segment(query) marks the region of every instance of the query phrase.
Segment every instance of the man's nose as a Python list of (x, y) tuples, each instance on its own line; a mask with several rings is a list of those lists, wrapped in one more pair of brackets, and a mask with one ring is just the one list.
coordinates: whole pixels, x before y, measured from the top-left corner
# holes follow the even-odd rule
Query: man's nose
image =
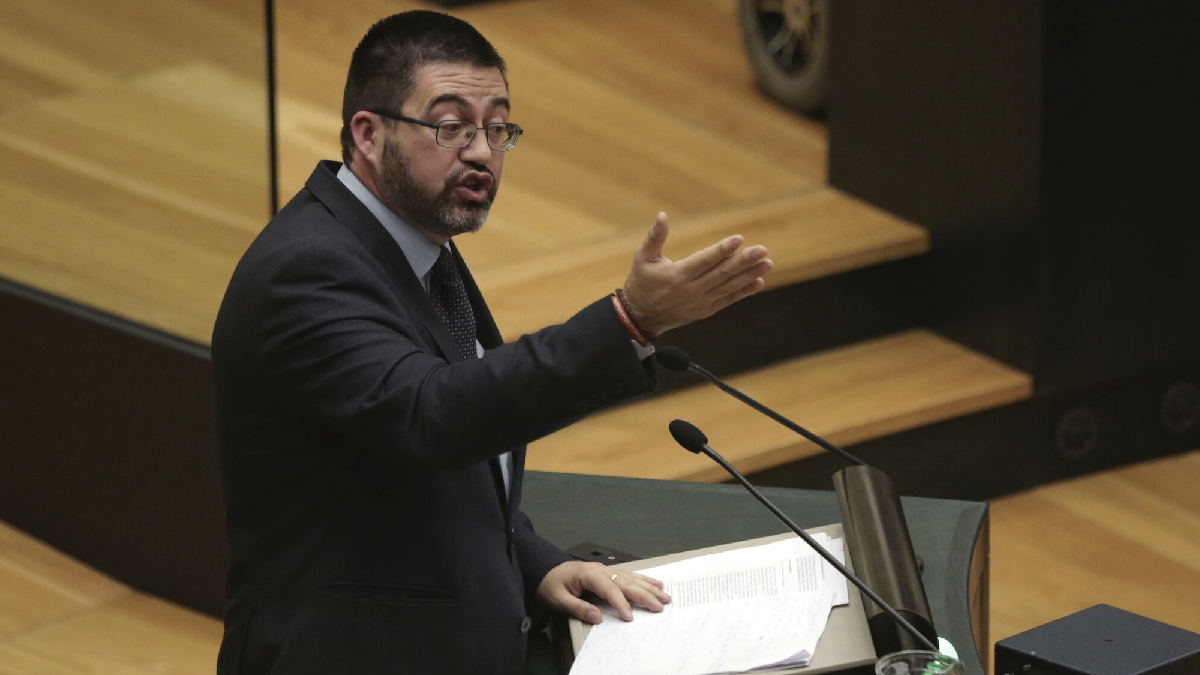
[(474, 161), (479, 163), (486, 164), (491, 158), (492, 150), (487, 141), (487, 129), (478, 129), (467, 145), (460, 150), (460, 156), (465, 161)]

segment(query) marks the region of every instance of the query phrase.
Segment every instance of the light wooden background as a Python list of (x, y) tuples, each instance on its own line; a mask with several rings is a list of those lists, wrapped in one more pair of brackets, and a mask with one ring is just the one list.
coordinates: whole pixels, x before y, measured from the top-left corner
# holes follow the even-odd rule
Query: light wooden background
[(263, 10), (259, 2), (243, 0), (7, 0), (0, 4), (0, 275), (207, 344), (216, 309), (236, 259), (263, 225), (269, 210)]
[[(205, 343), (231, 266), (267, 217), (265, 133), (261, 63), (261, 7), (245, 0), (15, 0), (0, 4), (0, 274)], [(682, 221), (730, 217), (821, 190), (824, 182), (825, 142), (822, 126), (782, 111), (756, 93), (738, 41), (731, 0), (510, 0), (460, 11), (491, 37), (510, 63), (515, 119), (531, 130), (505, 168), (504, 190), (485, 233), (463, 243), (474, 268), (487, 277), (536, 256), (636, 235), (663, 208)], [(993, 506), (992, 636), (1003, 637), (1102, 601), (1200, 632), (1200, 452), (999, 499)], [(0, 675), (211, 673), (220, 624), (141, 595), (85, 569), (10, 529), (0, 529)], [(320, 157), (336, 157), (340, 91), (351, 48), (373, 20), (420, 3), (380, 0), (333, 4), (317, 0), (278, 0), (282, 193), (290, 196)]]

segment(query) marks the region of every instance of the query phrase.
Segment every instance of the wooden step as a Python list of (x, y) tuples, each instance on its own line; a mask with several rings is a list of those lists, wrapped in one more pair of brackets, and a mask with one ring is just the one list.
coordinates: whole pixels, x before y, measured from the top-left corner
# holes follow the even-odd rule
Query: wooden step
[(27, 675), (59, 675), (93, 673), (109, 673), (125, 675), (156, 675), (164, 673), (183, 675), (206, 675), (213, 672), (222, 636), (222, 625), (220, 621), (150, 596), (135, 593), (114, 600), (96, 608), (38, 628), (6, 642), (0, 641), (0, 672)]
[(130, 593), (129, 589), (12, 527), (0, 521), (0, 643), (37, 626), (73, 615)]
[(25, 675), (61, 675), (67, 673), (121, 673), (129, 675), (150, 675), (154, 673), (211, 673), (223, 632), (220, 621), (134, 591), (16, 529), (0, 522), (0, 673), (21, 673)]
[(1002, 498), (991, 503), (991, 598), (990, 635), (1000, 640), (1102, 602), (1193, 632), (1200, 632), (1200, 612), (1196, 612), (1196, 589), (1200, 589), (1200, 492), (1200, 450), (1080, 477)]
[[(925, 330), (916, 330), (788, 361), (729, 379), (736, 387), (837, 445), (848, 445), (1027, 398), (1033, 389), (1030, 377)], [(700, 385), (599, 414), (531, 445), (526, 465), (535, 470), (679, 480), (722, 481), (729, 476), (707, 458), (686, 452), (671, 439), (666, 426), (676, 417), (697, 424), (708, 436), (713, 447), (744, 473), (759, 471), (822, 452), (820, 448), (738, 402), (709, 384)]]
[[(667, 257), (683, 257), (726, 236), (741, 233), (749, 244), (766, 245), (777, 267), (767, 278), (768, 289), (922, 253), (930, 247), (927, 231), (835, 190), (827, 187), (692, 219), (672, 222), (666, 250)], [(507, 266), (489, 268), (474, 274), (507, 341), (561, 321), (624, 283), (634, 252), (645, 232), (609, 238), (596, 243), (554, 253)], [(471, 240), (462, 243), (466, 260), (471, 261)]]

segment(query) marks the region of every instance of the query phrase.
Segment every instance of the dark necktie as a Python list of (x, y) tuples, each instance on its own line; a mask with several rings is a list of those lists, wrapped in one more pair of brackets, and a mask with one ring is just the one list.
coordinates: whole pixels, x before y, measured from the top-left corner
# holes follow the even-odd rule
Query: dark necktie
[(448, 328), (464, 359), (473, 359), (478, 357), (476, 345), (476, 323), (463, 282), (453, 259), (453, 254), (447, 247), (441, 247), (440, 254), (432, 269), (429, 292), (432, 303)]

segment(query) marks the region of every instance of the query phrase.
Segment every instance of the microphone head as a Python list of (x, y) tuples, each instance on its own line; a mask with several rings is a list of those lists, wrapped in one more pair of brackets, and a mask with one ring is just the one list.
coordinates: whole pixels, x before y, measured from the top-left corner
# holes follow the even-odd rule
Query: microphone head
[(685, 421), (676, 419), (669, 423), (669, 430), (674, 440), (678, 443), (685, 449), (693, 453), (700, 453), (708, 443), (708, 440), (704, 433), (695, 426)]
[(658, 361), (661, 365), (669, 370), (676, 371), (686, 371), (691, 364), (690, 356), (683, 350), (675, 346), (665, 345), (666, 346), (656, 347), (655, 354)]

